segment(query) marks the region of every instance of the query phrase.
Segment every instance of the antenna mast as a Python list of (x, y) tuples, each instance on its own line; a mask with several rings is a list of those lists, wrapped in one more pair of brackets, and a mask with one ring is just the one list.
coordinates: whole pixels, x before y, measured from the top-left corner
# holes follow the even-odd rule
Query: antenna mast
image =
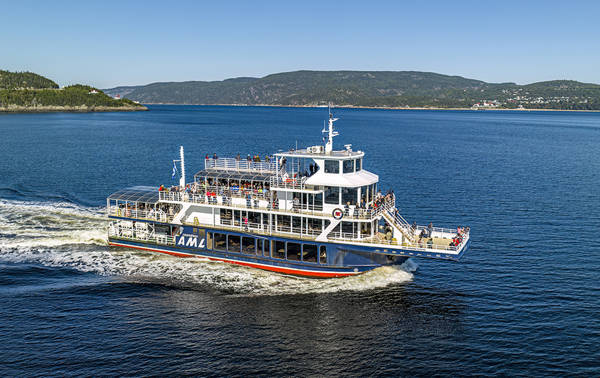
[(181, 188), (185, 188), (185, 180), (186, 182), (185, 175), (185, 169), (184, 154), (184, 150), (183, 146), (180, 146), (180, 161), (181, 169), (180, 186)]
[(329, 111), (328, 130), (327, 129), (328, 135), (328, 140), (325, 146), (325, 150), (326, 154), (330, 154), (332, 152), (333, 148), (333, 137), (334, 137), (340, 134), (336, 131), (334, 131), (333, 123), (339, 119), (337, 118), (333, 118), (333, 116), (331, 110), (331, 103), (329, 103), (328, 109)]

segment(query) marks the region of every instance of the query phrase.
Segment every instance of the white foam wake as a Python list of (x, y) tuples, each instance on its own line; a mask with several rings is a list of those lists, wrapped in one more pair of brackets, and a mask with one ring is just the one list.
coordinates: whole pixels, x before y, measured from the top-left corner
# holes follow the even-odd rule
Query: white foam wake
[(16, 263), (37, 263), (54, 267), (65, 267), (96, 274), (114, 276), (118, 279), (130, 282), (156, 283), (181, 287), (215, 290), (229, 294), (256, 295), (267, 295), (335, 292), (340, 291), (363, 291), (406, 282), (412, 279), (416, 265), (410, 259), (400, 267), (382, 267), (361, 275), (346, 278), (318, 280), (281, 275), (265, 271), (196, 258), (185, 259), (124, 249), (111, 249), (107, 246), (106, 233), (107, 222), (102, 209), (82, 207), (70, 204), (54, 204), (0, 200), (0, 261)]

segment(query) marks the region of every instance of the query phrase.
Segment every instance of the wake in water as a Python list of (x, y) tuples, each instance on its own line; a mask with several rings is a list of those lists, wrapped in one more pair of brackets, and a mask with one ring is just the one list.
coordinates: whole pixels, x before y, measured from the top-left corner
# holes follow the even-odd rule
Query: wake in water
[(334, 279), (319, 280), (280, 275), (255, 269), (201, 259), (185, 259), (124, 249), (108, 249), (106, 231), (108, 222), (103, 208), (89, 208), (66, 203), (48, 203), (0, 200), (0, 261), (16, 263), (38, 263), (46, 266), (70, 268), (103, 275), (117, 276), (123, 281), (146, 283), (157, 283), (181, 287), (210, 289), (233, 294), (267, 295), (313, 293), (367, 290), (410, 281), (417, 265), (410, 260), (399, 267), (382, 267), (358, 276)]

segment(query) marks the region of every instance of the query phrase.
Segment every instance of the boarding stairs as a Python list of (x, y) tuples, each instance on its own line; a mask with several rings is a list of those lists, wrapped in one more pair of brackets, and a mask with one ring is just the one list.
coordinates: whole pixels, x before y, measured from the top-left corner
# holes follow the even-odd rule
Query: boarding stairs
[(403, 235), (406, 239), (412, 243), (415, 243), (416, 240), (414, 232), (412, 227), (400, 214), (396, 212), (396, 208), (394, 206), (386, 207), (382, 214), (385, 220), (395, 229)]
[(177, 224), (182, 224), (185, 218), (189, 215), (188, 212), (190, 210), (191, 204), (189, 203), (184, 203), (181, 209), (178, 214), (174, 217), (172, 223)]

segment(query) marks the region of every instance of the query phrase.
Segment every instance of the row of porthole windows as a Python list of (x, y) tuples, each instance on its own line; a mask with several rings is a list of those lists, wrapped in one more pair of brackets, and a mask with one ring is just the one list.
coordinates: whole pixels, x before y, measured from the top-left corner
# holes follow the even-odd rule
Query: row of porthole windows
[(297, 261), (326, 264), (327, 262), (327, 250), (326, 246), (322, 245), (318, 248), (317, 244), (305, 243), (288, 242), (277, 240), (272, 240), (269, 247), (269, 242), (265, 239), (252, 237), (209, 232), (207, 235), (207, 248), (217, 251), (223, 252), (240, 253), (248, 255), (254, 255)]

